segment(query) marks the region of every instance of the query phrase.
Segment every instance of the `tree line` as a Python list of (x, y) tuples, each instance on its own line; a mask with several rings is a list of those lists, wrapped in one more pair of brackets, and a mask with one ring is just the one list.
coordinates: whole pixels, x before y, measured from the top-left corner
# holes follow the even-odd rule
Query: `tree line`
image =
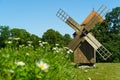
[[(18, 38), (19, 40), (18, 39), (19, 45), (20, 45), (24, 44), (26, 47), (31, 40), (33, 47), (35, 47), (35, 48), (39, 46), (38, 42), (39, 44), (39, 40), (40, 41), (48, 42), (51, 46), (53, 46), (57, 44), (62, 45), (60, 46), (64, 46), (68, 44), (72, 39), (69, 34), (67, 34), (63, 35), (59, 33), (59, 32), (52, 29), (48, 29), (43, 35), (42, 38), (34, 34), (31, 34), (24, 29), (15, 28), (11, 29), (10, 30), (9, 26), (0, 26), (0, 48), (2, 48), (6, 47), (6, 43), (7, 41), (11, 41), (11, 38), (15, 39), (13, 38)], [(13, 47), (17, 47), (19, 46), (14, 46), (13, 44)]]
[[(112, 53), (112, 56), (106, 61), (113, 62), (120, 62), (120, 7), (115, 7), (117, 8), (113, 8), (112, 11), (108, 12), (105, 16), (105, 18), (103, 22), (102, 23), (98, 23), (94, 29), (92, 30), (91, 31), (98, 40), (99, 41)], [(0, 26), (0, 48), (2, 48), (6, 47), (6, 42), (10, 40), (10, 38), (21, 38), (18, 41), (19, 45), (25, 44), (23, 45), (28, 45), (29, 42), (32, 41), (32, 44), (34, 48), (38, 47), (39, 46), (38, 43), (39, 41), (43, 41), (47, 42), (52, 46), (57, 45), (55, 44), (60, 44), (60, 46), (66, 46), (72, 39), (70, 35), (68, 34), (63, 35), (59, 33), (59, 32), (52, 29), (49, 29), (45, 32), (44, 33), (42, 37), (40, 38), (39, 36), (32, 34), (31, 34), (24, 29), (20, 29), (16, 28), (10, 29), (9, 26)], [(104, 61), (103, 61), (101, 57), (98, 54), (97, 56), (97, 61), (100, 62), (106, 62)], [(13, 47), (17, 47), (17, 45), (13, 45)]]

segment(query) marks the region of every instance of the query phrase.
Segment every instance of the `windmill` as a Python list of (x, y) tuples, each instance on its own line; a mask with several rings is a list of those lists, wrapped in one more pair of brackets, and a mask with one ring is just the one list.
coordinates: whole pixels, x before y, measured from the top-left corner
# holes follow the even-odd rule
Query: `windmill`
[(73, 35), (74, 35), (74, 39), (68, 44), (68, 48), (69, 48), (74, 51), (74, 62), (78, 64), (82, 64), (93, 65), (95, 62), (96, 64), (96, 52), (99, 53), (100, 56), (105, 60), (107, 60), (111, 55), (111, 54), (98, 40), (94, 37), (92, 31), (91, 33), (91, 29), (93, 29), (98, 22), (103, 22), (103, 17), (102, 19), (101, 15), (104, 16), (107, 11), (105, 6), (102, 5), (97, 11), (95, 11), (93, 10), (88, 16), (82, 23), (83, 24), (79, 24), (64, 11), (61, 9), (59, 9), (56, 15), (59, 18), (67, 24), (76, 31), (75, 32)]

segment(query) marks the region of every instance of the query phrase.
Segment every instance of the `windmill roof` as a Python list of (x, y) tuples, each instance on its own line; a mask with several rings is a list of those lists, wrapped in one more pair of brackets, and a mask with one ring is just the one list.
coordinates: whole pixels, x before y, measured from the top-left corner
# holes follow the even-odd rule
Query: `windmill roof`
[(100, 23), (101, 21), (102, 23), (103, 19), (97, 12), (93, 10), (82, 23), (83, 24), (81, 25), (86, 24), (93, 18), (95, 17), (93, 16), (97, 16), (97, 17), (99, 20)]

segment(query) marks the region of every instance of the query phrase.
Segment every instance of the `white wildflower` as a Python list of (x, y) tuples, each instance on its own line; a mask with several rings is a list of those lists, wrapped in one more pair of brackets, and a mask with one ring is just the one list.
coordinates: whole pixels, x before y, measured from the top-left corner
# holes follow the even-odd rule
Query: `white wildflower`
[(9, 71), (10, 73), (14, 73), (14, 70), (10, 69)]
[(8, 41), (8, 44), (11, 44), (12, 42), (13, 41)]
[(59, 51), (60, 53), (61, 49), (57, 47), (53, 47), (52, 50), (58, 53)]
[(68, 50), (72, 53), (74, 52), (70, 49)]
[(64, 49), (68, 50), (69, 48), (68, 47), (64, 47)]
[(52, 50), (57, 50), (57, 47), (53, 47)]
[(48, 43), (46, 42), (42, 42), (43, 45)]
[(38, 41), (40, 43), (43, 41)]
[(88, 80), (92, 80), (89, 76), (88, 79)]
[(70, 54), (70, 51), (67, 51), (68, 54)]
[(18, 38), (12, 38), (15, 40), (20, 40), (19, 36)]
[(29, 43), (28, 46), (33, 47), (32, 44)]
[(26, 53), (27, 56), (29, 56), (29, 53)]
[(68, 54), (73, 53), (73, 52), (70, 48), (67, 52)]
[(41, 70), (46, 71), (48, 70), (49, 66), (48, 64), (42, 61), (41, 61), (35, 64), (41, 69)]
[(32, 41), (27, 41), (27, 43), (32, 44)]
[(25, 46), (24, 44), (23, 44), (18, 46), (21, 48)]
[(57, 46), (59, 46), (59, 44), (54, 44)]
[(43, 44), (41, 43), (38, 44), (41, 46), (43, 46)]
[(16, 62), (14, 63), (18, 66), (24, 66), (26, 64), (22, 61), (18, 62)]

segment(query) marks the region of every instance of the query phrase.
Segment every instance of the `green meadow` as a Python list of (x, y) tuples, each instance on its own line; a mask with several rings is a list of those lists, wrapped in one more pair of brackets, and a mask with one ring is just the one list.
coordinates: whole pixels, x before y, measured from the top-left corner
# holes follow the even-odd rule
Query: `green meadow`
[(32, 45), (25, 46), (23, 45), (18, 45), (20, 46), (15, 48), (11, 47), (12, 43), (9, 42), (8, 46), (5, 48), (1, 48), (0, 51), (0, 80), (120, 80), (120, 64), (118, 63), (97, 63), (96, 62), (95, 67), (91, 67), (83, 68), (85, 67), (80, 68), (73, 63), (73, 52), (69, 49), (65, 47), (59, 47), (58, 43), (56, 46), (52, 47), (47, 43), (45, 42), (41, 42), (40, 40), (39, 45), (39, 47), (34, 49)]

